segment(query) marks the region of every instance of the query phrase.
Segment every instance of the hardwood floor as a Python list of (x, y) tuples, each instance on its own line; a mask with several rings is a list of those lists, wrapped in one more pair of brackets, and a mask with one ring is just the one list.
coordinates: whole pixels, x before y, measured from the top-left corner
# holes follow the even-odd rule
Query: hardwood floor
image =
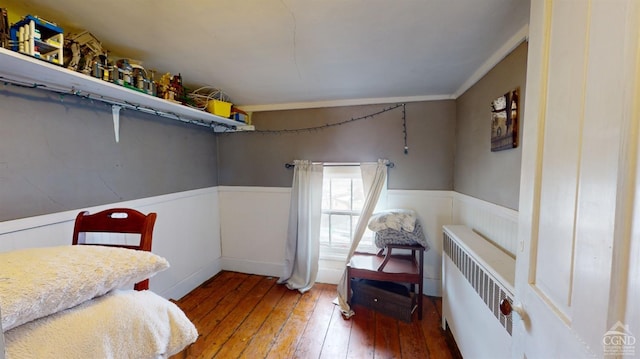
[(344, 320), (338, 308), (332, 302), (336, 296), (336, 285), (317, 284), (308, 292), (302, 295), (298, 292), (289, 290), (285, 286), (276, 284), (277, 278), (223, 271), (176, 302), (194, 323), (200, 334), (198, 340), (186, 350), (186, 357), (191, 358), (410, 358), (462, 358), (449, 333), (441, 330), (441, 299), (425, 296), (422, 321), (418, 321), (416, 312), (411, 323), (402, 322), (360, 306), (354, 308), (356, 315), (349, 320)]

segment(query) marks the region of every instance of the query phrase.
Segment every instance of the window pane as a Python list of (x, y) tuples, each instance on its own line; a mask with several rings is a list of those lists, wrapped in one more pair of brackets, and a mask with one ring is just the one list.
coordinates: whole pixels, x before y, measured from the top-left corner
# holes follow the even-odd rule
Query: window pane
[[(367, 251), (371, 249), (374, 245), (374, 233), (370, 230), (367, 227), (358, 246), (358, 249), (365, 251)], [(353, 216), (352, 229), (352, 238), (355, 233), (357, 225), (357, 221), (359, 220), (359, 216)]]
[(331, 189), (330, 184), (330, 179), (325, 177), (323, 178), (322, 201), (322, 210), (326, 210), (330, 209)]
[(352, 216), (352, 217), (351, 235), (353, 239), (353, 237), (355, 233), (357, 224), (360, 217), (358, 216)]
[(320, 245), (323, 245), (330, 246), (331, 242), (330, 241), (330, 230), (329, 215), (327, 214), (322, 214), (321, 218), (320, 239), (319, 237), (320, 243)]
[(333, 214), (331, 217), (331, 242), (333, 247), (340, 247), (349, 248), (351, 240), (351, 226), (350, 219), (351, 219), (349, 215), (337, 215)]
[(363, 184), (361, 178), (358, 177), (353, 179), (353, 210), (361, 211), (364, 205), (364, 201), (365, 199), (363, 191)]
[[(321, 226), (321, 257), (333, 259), (345, 255), (350, 247), (359, 214), (364, 204), (364, 197), (360, 166), (343, 166), (324, 166), (324, 173), (322, 208), (323, 212)], [(367, 229), (360, 243), (359, 250), (375, 252), (372, 232)]]
[(343, 178), (335, 178), (331, 180), (331, 209), (336, 210), (351, 210), (351, 180)]
[(364, 233), (363, 236), (361, 243), (365, 244), (369, 247), (373, 248), (375, 245), (375, 236), (374, 232), (373, 232), (367, 228)]

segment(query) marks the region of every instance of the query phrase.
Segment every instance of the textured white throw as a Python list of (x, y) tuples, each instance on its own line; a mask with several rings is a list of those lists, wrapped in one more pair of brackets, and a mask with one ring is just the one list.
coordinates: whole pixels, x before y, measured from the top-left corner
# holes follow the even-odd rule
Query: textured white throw
[(393, 229), (397, 231), (403, 230), (407, 232), (411, 232), (414, 230), (416, 221), (416, 215), (413, 210), (401, 209), (392, 209), (390, 210), (386, 210), (375, 213), (371, 216), (367, 227), (374, 232), (377, 232), (386, 229)]
[(25, 249), (0, 253), (0, 308), (2, 308), (1, 330), (5, 331), (30, 321), (69, 308), (106, 293), (113, 289), (128, 286), (145, 279), (169, 267), (167, 260), (149, 252), (120, 248), (82, 245)]
[(197, 339), (198, 334), (194, 325), (176, 305), (150, 291), (116, 290), (75, 307), (25, 324), (4, 333), (6, 342), (7, 359), (51, 359), (131, 358), (166, 358), (177, 353)]

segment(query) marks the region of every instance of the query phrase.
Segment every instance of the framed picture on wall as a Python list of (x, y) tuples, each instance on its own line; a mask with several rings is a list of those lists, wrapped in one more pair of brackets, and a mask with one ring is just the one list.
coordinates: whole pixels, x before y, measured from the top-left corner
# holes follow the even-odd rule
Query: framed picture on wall
[(491, 102), (491, 151), (494, 152), (518, 147), (518, 129), (519, 95), (519, 88), (517, 88), (497, 98)]

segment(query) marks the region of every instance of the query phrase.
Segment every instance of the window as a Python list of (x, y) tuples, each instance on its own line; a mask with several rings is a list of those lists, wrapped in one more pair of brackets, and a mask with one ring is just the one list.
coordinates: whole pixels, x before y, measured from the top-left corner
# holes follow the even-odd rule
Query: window
[[(365, 199), (361, 175), (359, 166), (343, 166), (324, 166), (323, 178), (322, 212), (320, 238), (320, 253), (322, 258), (344, 259), (348, 252)], [(364, 234), (359, 246), (359, 250), (373, 250), (374, 236), (372, 232), (367, 229)]]

